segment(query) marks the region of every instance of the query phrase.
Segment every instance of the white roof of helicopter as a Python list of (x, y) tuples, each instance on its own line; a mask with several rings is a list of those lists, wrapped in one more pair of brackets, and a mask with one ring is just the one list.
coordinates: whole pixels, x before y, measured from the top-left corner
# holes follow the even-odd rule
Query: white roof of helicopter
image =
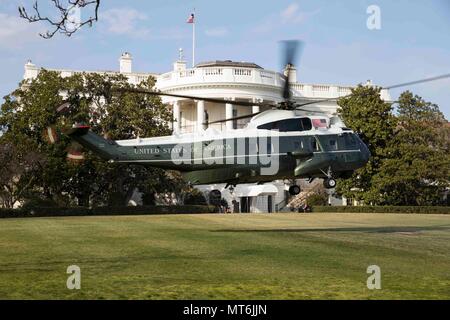
[(325, 114), (321, 115), (317, 115), (317, 113), (311, 114), (307, 114), (303, 111), (293, 110), (278, 110), (274, 109), (272, 110), (268, 110), (261, 113), (252, 117), (249, 123), (248, 122), (248, 127), (255, 128), (260, 125), (276, 121), (281, 120), (304, 117), (309, 117), (313, 119), (325, 119), (328, 121), (329, 117)]
[(191, 133), (186, 133), (174, 134), (170, 136), (166, 136), (147, 138), (141, 138), (125, 140), (117, 140), (116, 142), (120, 145), (126, 146), (160, 144), (176, 144), (189, 143), (201, 141), (209, 141), (213, 139), (222, 139), (244, 137), (253, 137), (268, 135), (292, 135), (294, 132), (282, 132), (267, 130), (261, 130), (256, 128), (260, 125), (280, 120), (307, 117), (313, 119), (325, 119), (327, 122), (327, 128), (314, 128), (308, 131), (297, 132), (296, 135), (311, 135), (312, 131), (315, 134), (337, 134), (342, 133), (343, 123), (330, 127), (330, 117), (324, 114), (319, 115), (315, 114), (314, 115), (297, 110), (267, 110), (251, 118), (250, 122), (244, 128), (225, 131), (219, 131), (211, 127), (204, 130)]

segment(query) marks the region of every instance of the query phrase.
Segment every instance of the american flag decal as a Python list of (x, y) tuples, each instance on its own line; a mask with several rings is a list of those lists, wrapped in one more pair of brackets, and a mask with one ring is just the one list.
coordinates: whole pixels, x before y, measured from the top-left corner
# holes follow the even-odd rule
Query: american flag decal
[(326, 119), (312, 119), (312, 123), (315, 128), (322, 128), (327, 127), (327, 123)]

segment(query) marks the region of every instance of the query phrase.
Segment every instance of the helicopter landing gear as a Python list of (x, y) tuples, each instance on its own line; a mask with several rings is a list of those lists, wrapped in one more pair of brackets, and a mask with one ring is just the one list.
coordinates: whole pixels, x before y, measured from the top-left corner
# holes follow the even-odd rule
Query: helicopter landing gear
[(336, 187), (336, 180), (333, 178), (331, 168), (332, 167), (328, 167), (328, 169), (326, 173), (322, 170), (321, 170), (326, 176), (326, 177), (323, 182), (324, 187), (327, 189), (332, 189)]
[(326, 189), (331, 189), (335, 188), (336, 184), (336, 180), (332, 178), (328, 178), (324, 179), (324, 180), (323, 184)]
[(289, 187), (289, 194), (293, 196), (297, 195), (299, 194), (301, 190), (299, 186), (297, 185), (293, 185)]

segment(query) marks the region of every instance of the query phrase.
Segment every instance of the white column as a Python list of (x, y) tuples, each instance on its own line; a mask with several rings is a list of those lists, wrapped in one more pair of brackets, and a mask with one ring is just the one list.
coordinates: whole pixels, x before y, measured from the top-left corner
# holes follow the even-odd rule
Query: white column
[(197, 131), (202, 131), (204, 127), (204, 123), (205, 119), (204, 120), (205, 102), (202, 100), (198, 100), (196, 101), (197, 105)]
[[(256, 106), (252, 106), (252, 113), (259, 113), (260, 111), (260, 106), (254, 105)], [(251, 102), (256, 103), (262, 103), (263, 101), (263, 99), (259, 98), (253, 98)]]
[[(225, 118), (228, 119), (232, 118), (233, 116), (233, 105), (230, 103), (226, 103), (225, 106)], [(228, 130), (232, 130), (233, 128), (233, 121), (227, 121), (226, 124), (226, 129)]]
[(179, 101), (175, 101), (173, 104), (173, 131), (174, 133), (178, 133), (181, 131), (181, 127), (180, 108), (180, 103)]

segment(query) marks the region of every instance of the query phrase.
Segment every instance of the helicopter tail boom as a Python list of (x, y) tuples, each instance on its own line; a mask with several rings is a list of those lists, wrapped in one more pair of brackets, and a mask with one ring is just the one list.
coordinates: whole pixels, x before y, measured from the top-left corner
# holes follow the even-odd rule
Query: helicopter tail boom
[(117, 145), (114, 141), (106, 139), (95, 133), (91, 131), (89, 126), (80, 125), (72, 128), (65, 132), (66, 135), (80, 144), (87, 149), (92, 151), (100, 156), (102, 159), (107, 160), (115, 159), (117, 156)]

